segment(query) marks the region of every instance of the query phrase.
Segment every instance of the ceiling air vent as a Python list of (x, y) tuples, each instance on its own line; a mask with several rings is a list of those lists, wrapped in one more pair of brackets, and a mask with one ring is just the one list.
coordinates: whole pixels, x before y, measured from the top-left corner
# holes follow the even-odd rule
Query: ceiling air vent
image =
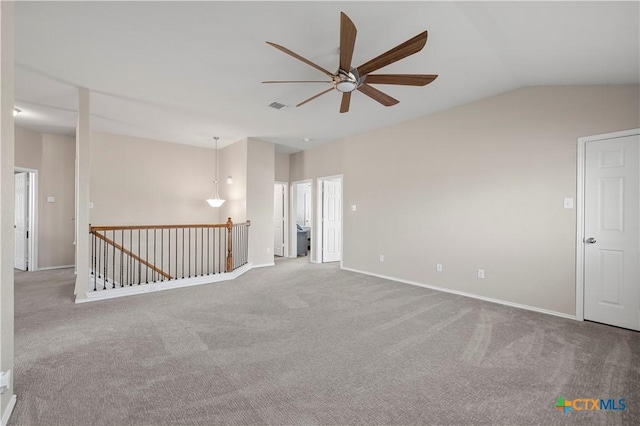
[(286, 109), (287, 107), (287, 105), (277, 102), (276, 103), (275, 101), (268, 105), (268, 106), (275, 109), (280, 110)]

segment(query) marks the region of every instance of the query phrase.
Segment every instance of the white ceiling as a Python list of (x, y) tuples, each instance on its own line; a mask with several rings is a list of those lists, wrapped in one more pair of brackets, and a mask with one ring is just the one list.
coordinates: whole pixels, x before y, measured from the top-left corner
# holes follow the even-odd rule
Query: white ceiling
[[(277, 143), (281, 152), (294, 152), (524, 86), (580, 84), (640, 84), (640, 2), (235, 2), (17, 2), (16, 7), (16, 106), (24, 112), (15, 119), (20, 126), (46, 132), (73, 135), (76, 122), (77, 87), (91, 88), (92, 130), (211, 147), (213, 135), (219, 135), (221, 146), (249, 136)], [(260, 84), (264, 80), (324, 79), (322, 73), (267, 45), (265, 41), (278, 43), (332, 71), (338, 68), (339, 14), (343, 10), (358, 28), (353, 64), (357, 66), (427, 29), (430, 35), (423, 51), (382, 69), (386, 73), (439, 74), (438, 79), (425, 87), (375, 86), (401, 101), (398, 105), (386, 108), (359, 92), (353, 94), (349, 113), (339, 114), (340, 94), (335, 90), (297, 109), (294, 105), (327, 88), (321, 84)], [(281, 112), (266, 106), (274, 100), (291, 106)]]

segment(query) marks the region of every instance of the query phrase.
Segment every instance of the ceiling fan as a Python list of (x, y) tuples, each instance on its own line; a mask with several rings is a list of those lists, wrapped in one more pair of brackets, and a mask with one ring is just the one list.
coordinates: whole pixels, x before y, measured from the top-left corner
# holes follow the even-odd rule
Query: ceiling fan
[(280, 45), (267, 41), (266, 43), (326, 74), (332, 80), (276, 81), (263, 81), (263, 83), (331, 83), (332, 87), (323, 91), (296, 105), (297, 108), (335, 89), (343, 94), (339, 113), (345, 113), (349, 111), (351, 93), (357, 90), (385, 106), (391, 106), (397, 104), (398, 100), (371, 86), (371, 84), (386, 84), (416, 86), (424, 86), (436, 79), (438, 75), (422, 74), (371, 74), (372, 72), (418, 52), (426, 45), (428, 31), (423, 32), (360, 66), (352, 68), (351, 64), (356, 38), (357, 31), (355, 25), (345, 13), (341, 12), (340, 29), (340, 60), (338, 72), (333, 73)]

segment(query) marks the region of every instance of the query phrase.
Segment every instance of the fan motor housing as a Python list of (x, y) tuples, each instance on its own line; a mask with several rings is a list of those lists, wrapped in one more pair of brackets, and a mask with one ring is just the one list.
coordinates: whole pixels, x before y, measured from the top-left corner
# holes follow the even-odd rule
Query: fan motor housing
[(356, 90), (362, 83), (362, 82), (358, 74), (357, 69), (354, 68), (348, 73), (340, 69), (334, 79), (335, 81), (334, 85), (337, 90), (344, 93), (352, 92)]

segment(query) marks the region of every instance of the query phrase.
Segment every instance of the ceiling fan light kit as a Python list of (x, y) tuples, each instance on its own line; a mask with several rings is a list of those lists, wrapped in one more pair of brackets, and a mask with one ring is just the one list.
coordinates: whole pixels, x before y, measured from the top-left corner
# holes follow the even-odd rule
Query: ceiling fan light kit
[(343, 94), (339, 112), (344, 113), (349, 112), (351, 93), (357, 90), (383, 105), (388, 107), (397, 104), (398, 100), (371, 86), (370, 84), (385, 84), (415, 86), (424, 86), (436, 79), (438, 75), (430, 74), (369, 74), (377, 70), (414, 54), (422, 50), (426, 43), (428, 33), (425, 31), (386, 52), (358, 67), (352, 69), (351, 64), (356, 39), (357, 29), (346, 13), (341, 12), (340, 27), (340, 45), (339, 49), (340, 59), (338, 72), (333, 73), (280, 45), (267, 41), (268, 44), (297, 59), (325, 74), (332, 80), (263, 81), (263, 83), (332, 83), (333, 87), (327, 89), (296, 105), (297, 108), (335, 89)]

